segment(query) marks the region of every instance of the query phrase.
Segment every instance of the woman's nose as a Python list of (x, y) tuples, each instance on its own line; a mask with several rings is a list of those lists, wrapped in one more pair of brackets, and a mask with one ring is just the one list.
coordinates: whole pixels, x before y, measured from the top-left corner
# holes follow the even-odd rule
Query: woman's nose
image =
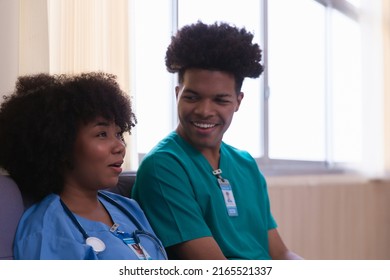
[(126, 145), (123, 138), (119, 138), (115, 137), (113, 147), (113, 153), (121, 153), (125, 154), (126, 150)]

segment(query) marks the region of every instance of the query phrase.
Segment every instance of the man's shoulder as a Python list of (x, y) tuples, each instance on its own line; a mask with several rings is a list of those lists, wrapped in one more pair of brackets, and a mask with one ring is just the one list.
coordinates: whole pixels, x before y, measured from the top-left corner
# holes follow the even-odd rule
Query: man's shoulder
[(250, 153), (248, 151), (235, 147), (224, 142), (223, 141), (221, 147), (222, 153), (223, 153), (228, 155), (232, 157), (240, 158), (245, 160), (254, 161), (254, 159)]
[[(247, 151), (242, 149), (237, 148), (233, 146), (223, 143), (221, 146), (221, 151), (222, 157), (225, 163), (228, 162), (232, 163), (233, 161), (235, 164), (236, 168), (239, 168), (243, 170), (251, 170), (251, 174), (256, 174), (256, 176), (258, 176), (263, 177), (263, 176), (254, 157)], [(242, 171), (242, 172), (246, 173), (246, 171)], [(265, 178), (261, 178), (262, 180)]]

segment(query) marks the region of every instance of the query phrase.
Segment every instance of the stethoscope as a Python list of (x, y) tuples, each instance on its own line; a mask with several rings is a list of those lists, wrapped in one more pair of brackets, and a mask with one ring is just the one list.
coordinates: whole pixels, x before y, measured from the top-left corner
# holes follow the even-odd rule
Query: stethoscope
[[(139, 236), (144, 235), (148, 237), (155, 243), (166, 260), (168, 259), (165, 251), (162, 245), (158, 239), (152, 234), (142, 229), (143, 227), (139, 221), (124, 207), (116, 201), (107, 195), (101, 192), (98, 192), (98, 195), (115, 206), (123, 212), (132, 222), (136, 228), (133, 233), (133, 237), (136, 244), (140, 245), (140, 240)], [(81, 225), (75, 216), (61, 199), (60, 200), (61, 204), (65, 212), (75, 225), (82, 234), (85, 240), (86, 244), (92, 247), (97, 254), (104, 251), (106, 247), (103, 241), (96, 237), (90, 236), (87, 233)]]

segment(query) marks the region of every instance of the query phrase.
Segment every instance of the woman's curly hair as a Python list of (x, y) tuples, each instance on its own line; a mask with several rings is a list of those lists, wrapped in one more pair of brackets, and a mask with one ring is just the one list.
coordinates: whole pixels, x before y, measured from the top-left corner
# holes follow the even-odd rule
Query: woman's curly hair
[(253, 38), (253, 34), (247, 32), (245, 28), (240, 28), (224, 23), (215, 22), (214, 24), (208, 25), (198, 21), (197, 23), (189, 25), (183, 27), (177, 32), (176, 36), (172, 36), (171, 43), (168, 47), (166, 52), (165, 63), (168, 71), (172, 73), (179, 72), (179, 82), (182, 82), (183, 76), (186, 69), (191, 68), (197, 68), (211, 70), (217, 70), (231, 73), (235, 76), (238, 92), (245, 77), (256, 78), (262, 73), (263, 67), (260, 62), (261, 60), (261, 50), (258, 44), (252, 43)]
[(136, 123), (136, 119), (131, 107), (130, 99), (120, 88), (114, 75), (99, 73), (85, 73), (78, 75), (54, 75), (42, 74), (18, 77), (14, 93), (4, 97), (4, 101), (0, 108), (0, 166), (7, 171), (20, 187), (21, 191), (36, 201), (51, 193), (60, 193), (64, 184), (64, 171), (72, 165), (72, 157), (74, 145), (79, 126), (90, 122), (99, 117), (112, 121), (121, 128), (122, 132), (130, 133), (131, 129)]

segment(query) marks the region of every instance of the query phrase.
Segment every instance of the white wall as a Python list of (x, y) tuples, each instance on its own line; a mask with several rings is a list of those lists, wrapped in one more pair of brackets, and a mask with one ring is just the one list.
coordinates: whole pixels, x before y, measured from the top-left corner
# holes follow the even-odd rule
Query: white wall
[(11, 0), (0, 0), (0, 42), (1, 40), (0, 49), (0, 60), (1, 64), (0, 69), (0, 96), (8, 93), (12, 91), (18, 74), (18, 61), (19, 23), (19, 1)]

